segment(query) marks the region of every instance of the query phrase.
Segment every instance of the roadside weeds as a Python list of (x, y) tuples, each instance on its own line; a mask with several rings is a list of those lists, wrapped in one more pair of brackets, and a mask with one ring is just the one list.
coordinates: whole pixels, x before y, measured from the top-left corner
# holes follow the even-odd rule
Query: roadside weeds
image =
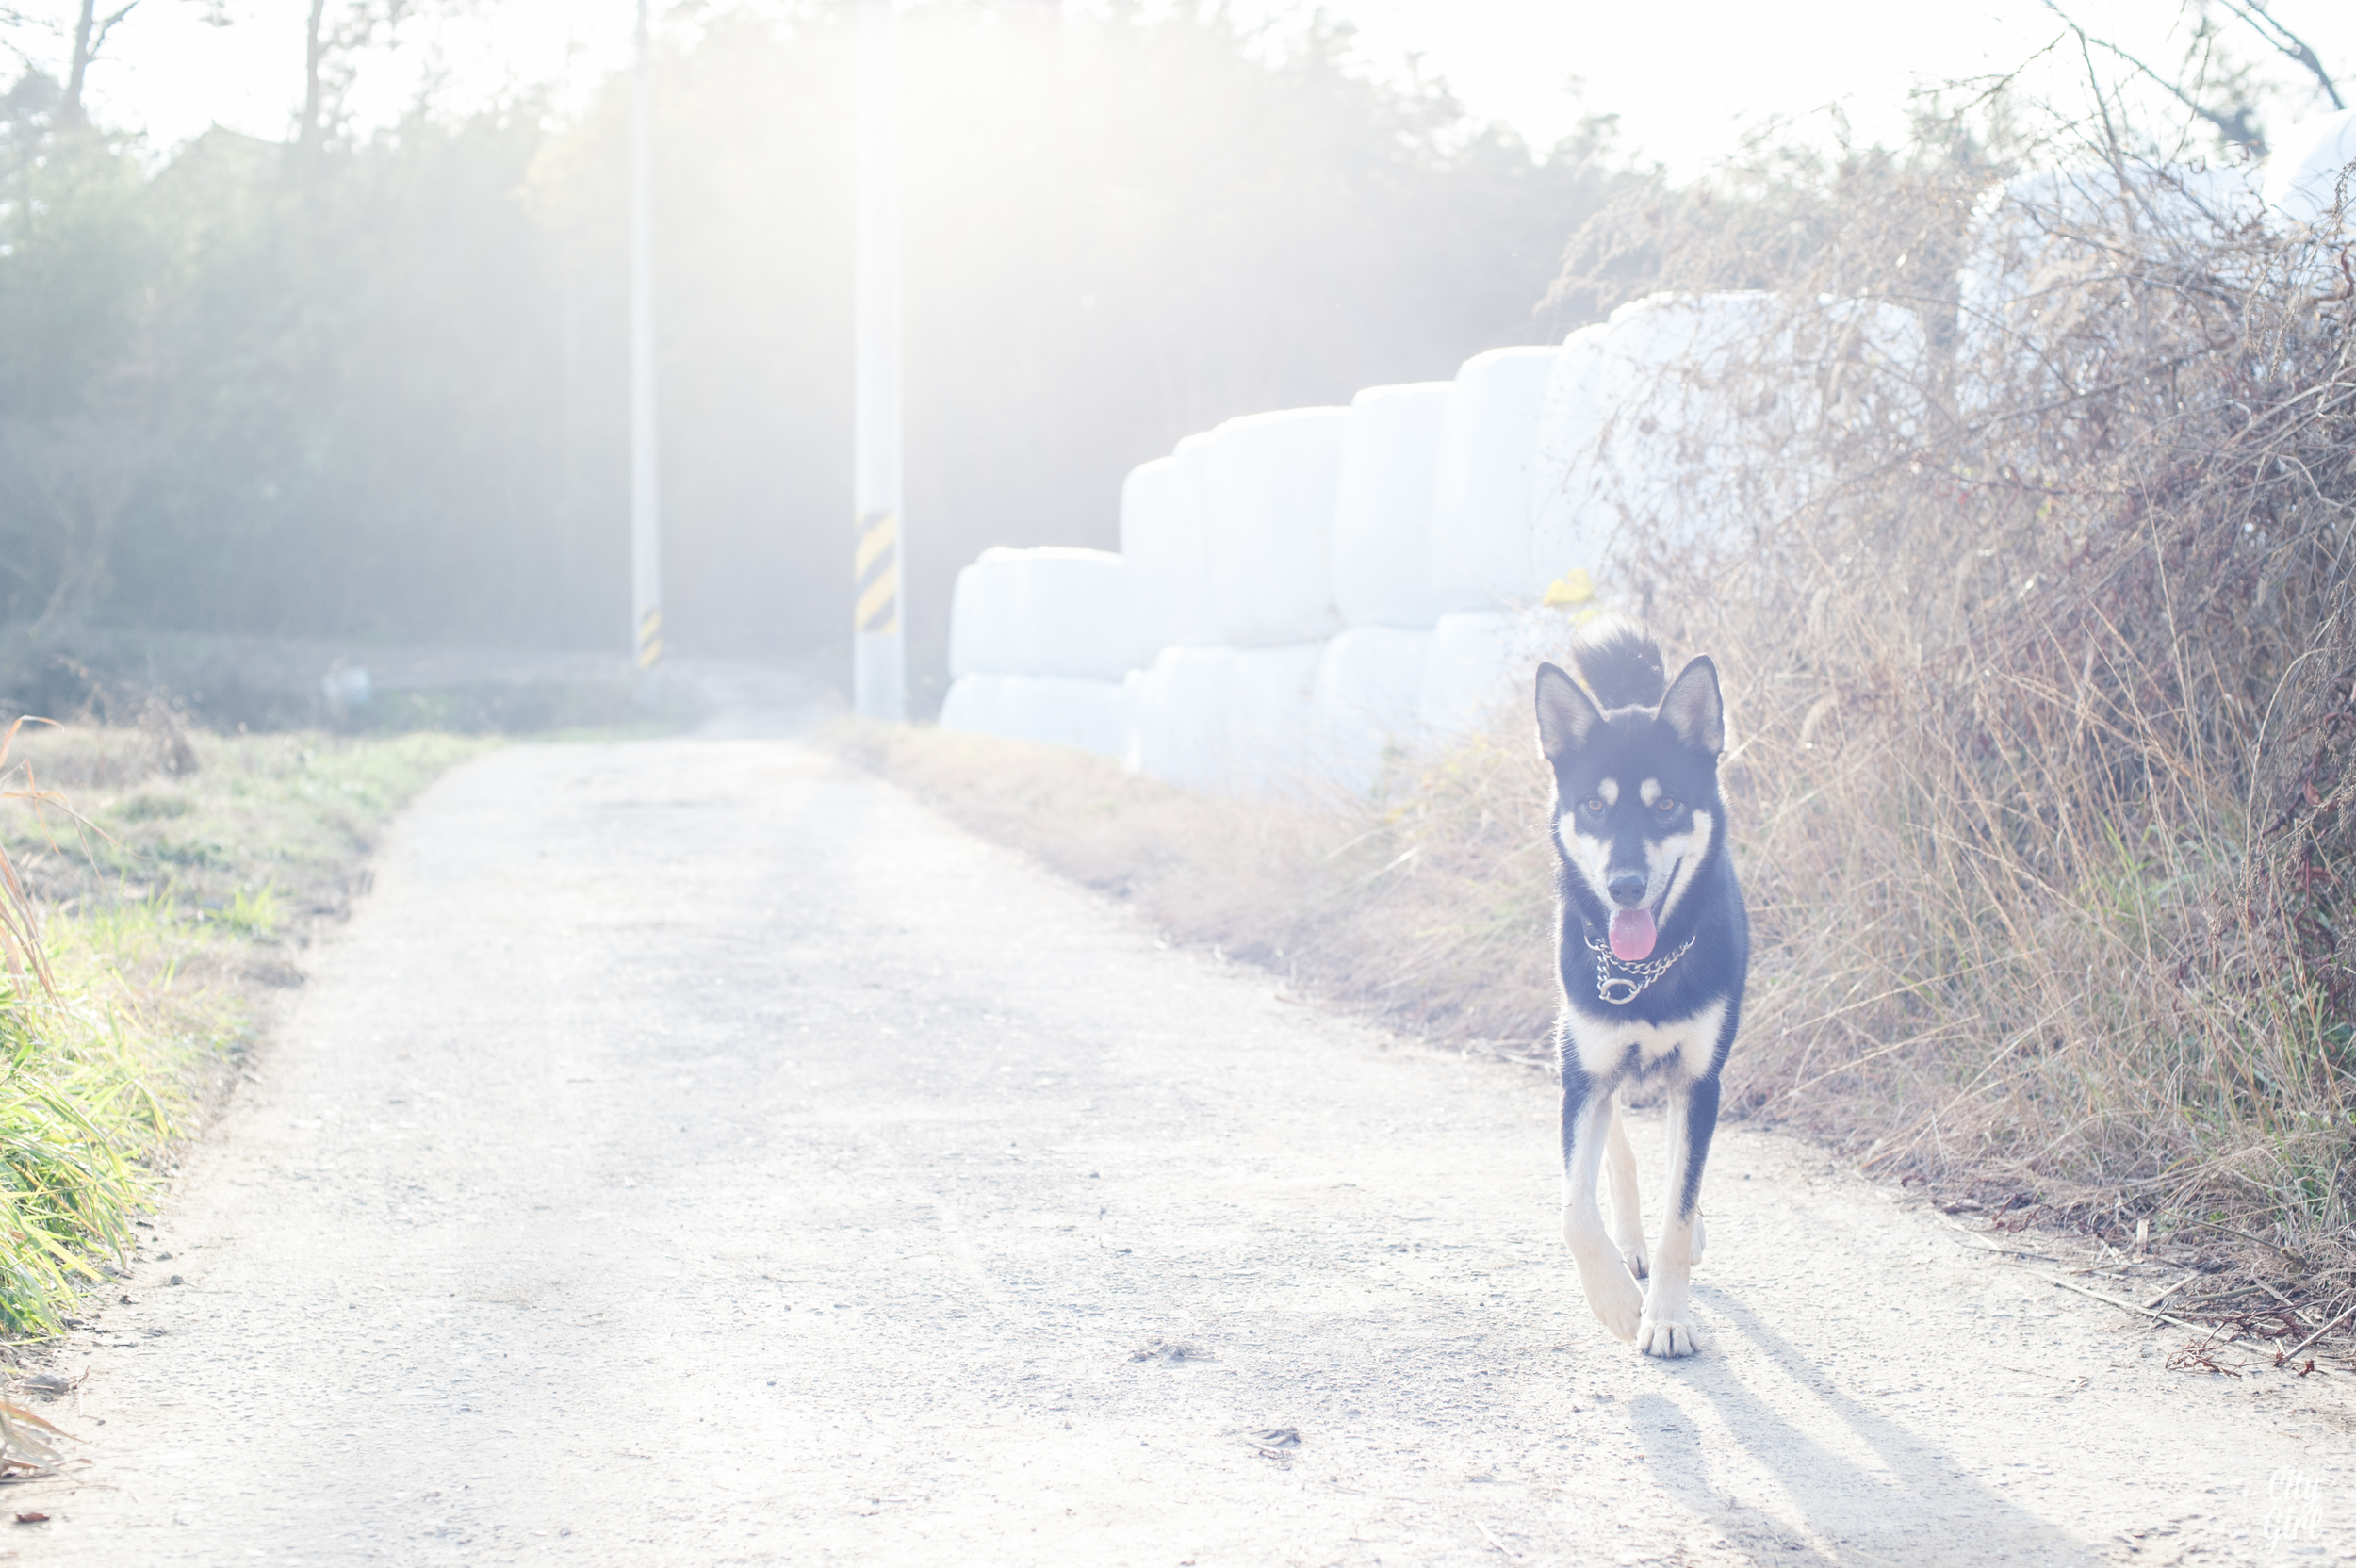
[[(19, 1366), (40, 1342), (105, 1310), (86, 1298), (117, 1279), (139, 1247), (136, 1227), (175, 1168), (175, 1149), (221, 1104), (281, 990), (303, 983), (299, 957), (317, 922), (339, 918), (367, 881), (361, 863), (387, 817), (442, 771), (483, 744), (430, 733), (364, 741), (308, 734), (218, 736), (188, 732), (168, 721), (131, 728), (19, 725), (0, 763), (0, 866), (5, 866), (10, 964), (0, 987), (0, 1359)], [(21, 1421), (0, 1407), (0, 1463), (47, 1463), (40, 1417)], [(52, 1393), (35, 1377), (22, 1385), (33, 1396)]]

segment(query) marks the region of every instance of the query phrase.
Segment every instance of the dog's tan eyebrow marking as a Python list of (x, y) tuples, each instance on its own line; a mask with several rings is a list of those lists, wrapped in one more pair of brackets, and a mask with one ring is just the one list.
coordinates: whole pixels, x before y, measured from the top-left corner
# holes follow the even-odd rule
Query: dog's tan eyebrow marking
[(1607, 806), (1615, 805), (1619, 792), (1619, 787), (1615, 779), (1607, 777), (1600, 780), (1596, 787), (1596, 792)]
[(1640, 788), (1640, 797), (1644, 804), (1649, 807), (1659, 798), (1661, 792), (1661, 785), (1657, 779), (1648, 778), (1644, 780)]

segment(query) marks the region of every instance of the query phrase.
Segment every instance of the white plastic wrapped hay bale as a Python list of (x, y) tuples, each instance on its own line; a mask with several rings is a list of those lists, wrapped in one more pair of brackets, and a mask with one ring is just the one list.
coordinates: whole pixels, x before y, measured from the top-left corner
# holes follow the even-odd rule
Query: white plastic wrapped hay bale
[(1121, 552), (1128, 560), (1133, 657), (1144, 668), (1164, 646), (1211, 643), (1217, 638), (1210, 599), (1204, 502), (1208, 435), (1192, 435), (1180, 442), (1172, 454), (1134, 468), (1123, 482), (1121, 517)]
[(1014, 564), (1021, 552), (992, 547), (960, 570), (954, 584), (951, 615), (949, 664), (953, 681), (976, 674), (1008, 674), (1019, 670), (1021, 573)]
[(1431, 576), (1432, 525), (1438, 464), (1455, 385), (1448, 381), (1370, 388), (1359, 393), (1350, 406), (1335, 498), (1332, 574), (1335, 606), (1343, 621), (1353, 627), (1429, 627), (1439, 613)]
[[(2267, 197), (2255, 172), (2239, 166), (2132, 165), (2123, 183), (2119, 170), (2104, 164), (2021, 175), (1985, 197), (1972, 215), (1957, 278), (1956, 399), (1968, 413), (2006, 398), (2036, 403), (2043, 396), (2026, 381), (2057, 351), (2065, 357), (2049, 363), (2060, 384), (2073, 385), (2082, 368), (2068, 363), (2073, 335), (2066, 324), (2088, 311), (2115, 305), (2121, 280), (2137, 270), (2127, 259), (2153, 253), (2233, 268), (2237, 259), (2218, 247), (2265, 212)], [(2295, 187), (2297, 157), (2266, 165), (2268, 189), (2279, 173)]]
[(1006, 733), (1006, 684), (1011, 678), (997, 674), (977, 673), (964, 675), (954, 680), (944, 697), (939, 716), (939, 727), (945, 731), (996, 735)]
[(1355, 793), (1366, 793), (1379, 782), (1387, 754), (1413, 747), (1419, 739), (1421, 700), (1427, 657), (1435, 634), (1428, 629), (1362, 626), (1347, 629), (1326, 643), (1314, 678), (1310, 748), (1319, 774)]
[(1620, 307), (1608, 321), (1572, 334), (1555, 363), (1534, 449), (1531, 544), (1532, 593), (1575, 568), (1601, 577), (1607, 560), (1631, 528), (1650, 529), (1670, 547), (1687, 545), (1726, 519), (1729, 486), (1745, 474), (1710, 430), (1729, 365), (1772, 330), (1774, 301), (1762, 293), (1653, 297)]
[(1119, 682), (1135, 662), (1127, 563), (1121, 555), (1107, 551), (1055, 547), (1004, 552), (1013, 572), (1015, 622), (1009, 638), (1015, 663), (1006, 674)]
[(1186, 788), (1209, 791), (1220, 786), (1233, 751), (1229, 719), (1235, 650), (1221, 646), (1186, 645), (1164, 648), (1140, 678), (1131, 699), (1131, 752), (1137, 771)]
[(1293, 793), (1309, 788), (1315, 780), (1311, 738), (1316, 680), (1324, 643), (1234, 649), (1228, 676), (1228, 757), (1214, 787), (1222, 792), (1254, 794)]
[(1126, 682), (983, 673), (964, 676), (954, 682), (944, 699), (938, 723), (944, 731), (982, 734), (1045, 744), (1072, 747), (1117, 760), (1122, 757), (1130, 740), (1129, 699)]
[(1534, 449), (1530, 561), (1533, 596), (1574, 571), (1607, 580), (1613, 557), (1641, 546), (1678, 556), (1742, 547), (1748, 530), (1775, 523), (1803, 505), (1838, 468), (1841, 449), (1887, 425), (1902, 430), (1920, 417), (1922, 339), (1915, 316), (1897, 307), (1838, 300), (1800, 303), (1755, 292), (1693, 296), (1658, 295), (1623, 306), (1606, 322), (1572, 335), (1556, 361)]
[(1128, 700), (1124, 681), (1024, 676), (1006, 678), (999, 698), (1001, 728), (996, 733), (1039, 743), (1072, 747), (1114, 760), (1123, 758), (1128, 743)]
[(1593, 483), (1592, 473), (1609, 457), (1603, 449), (1607, 431), (1630, 381), (1611, 348), (1612, 324), (1599, 322), (1573, 333), (1554, 358), (1535, 426), (1530, 465), (1522, 580), (1507, 602), (1527, 604), (1545, 591), (1546, 566), (1561, 563), (1596, 572), (1608, 543), (1608, 531), (1583, 493)]
[(1560, 347), (1500, 348), (1475, 356), (1461, 367), (1447, 414), (1437, 463), (1430, 547), (1430, 566), (1435, 608), (1443, 612), (1488, 610), (1527, 600), (1535, 594), (1530, 553), (1534, 456), (1542, 410)]
[(1219, 641), (1239, 647), (1318, 641), (1339, 629), (1332, 581), (1333, 527), (1342, 452), (1350, 416), (1347, 408), (1313, 408), (1250, 416), (1227, 421), (1212, 432), (1206, 453), (1206, 533), (1210, 593)]
[(949, 659), (953, 679), (974, 674), (1026, 675), (1119, 681), (1134, 662), (1126, 561), (1113, 552), (1051, 547), (1023, 549), (990, 548), (959, 572), (953, 593)]
[(2346, 229), (2349, 216), (2341, 206), (2344, 190), (2352, 211), (2356, 206), (2356, 109), (2337, 112), (2295, 125), (2278, 139), (2263, 168), (2263, 194), (2270, 216), (2302, 229)]
[(1560, 662), (1571, 635), (1571, 619), (1556, 611), (1534, 611), (1463, 612), (1442, 616), (1434, 628), (1428, 647), (1418, 706), (1421, 730), (1426, 738), (1446, 742), (1530, 708), (1536, 664), (1545, 658)]

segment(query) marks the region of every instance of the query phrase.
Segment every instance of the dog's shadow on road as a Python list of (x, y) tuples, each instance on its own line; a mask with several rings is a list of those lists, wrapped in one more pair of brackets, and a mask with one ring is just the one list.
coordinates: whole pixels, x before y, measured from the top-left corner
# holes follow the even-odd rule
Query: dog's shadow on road
[[(2088, 1556), (2084, 1544), (2057, 1535), (2053, 1527), (1962, 1471), (1960, 1459), (1925, 1436), (1836, 1387), (1819, 1364), (1792, 1345), (1740, 1300), (1720, 1289), (1698, 1290), (1720, 1319), (1745, 1339), (1749, 1355), (1729, 1355), (1718, 1346), (1672, 1369), (1679, 1385), (1709, 1400), (1722, 1425), (1757, 1468), (1773, 1477), (1799, 1518), (1743, 1500), (1712, 1476), (1730, 1479), (1724, 1437), (1699, 1426), (1675, 1397), (1654, 1392), (1634, 1396), (1628, 1409), (1656, 1478), (1672, 1495), (1742, 1546), (1775, 1562), (1817, 1564), (2075, 1560)], [(1762, 1361), (1808, 1392), (1825, 1417), (1847, 1430), (1808, 1429), (1745, 1379), (1745, 1365)], [(1869, 1448), (1880, 1466), (1868, 1468), (1841, 1450)]]

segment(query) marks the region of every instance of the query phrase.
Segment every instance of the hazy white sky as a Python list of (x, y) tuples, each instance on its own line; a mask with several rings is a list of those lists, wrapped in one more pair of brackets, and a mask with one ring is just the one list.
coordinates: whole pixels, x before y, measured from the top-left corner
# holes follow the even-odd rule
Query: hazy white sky
[[(1326, 10), (1357, 24), (1369, 70), (1399, 72), (1410, 56), (1451, 82), (1475, 113), (1509, 120), (1544, 146), (1587, 113), (1618, 113), (1627, 145), (1689, 174), (1732, 148), (1742, 127), (1770, 117), (1805, 118), (1838, 104), (1861, 139), (1890, 139), (1902, 131), (1907, 91), (1918, 84), (2016, 69), (2065, 31), (2041, 0), (1955, 0), (1939, 6), (1875, 0), (1698, 0), (1683, 5), (1609, 3), (1604, 0), (1329, 0)], [(92, 101), (114, 122), (145, 124), (160, 150), (218, 122), (265, 136), (282, 135), (300, 94), (303, 0), (142, 0), (92, 78)], [(483, 0), (471, 21), (429, 14), (408, 25), (399, 56), (372, 66), (358, 101), (368, 118), (397, 113), (425, 72), (442, 74), (451, 103), (478, 102), (521, 83), (561, 79), (577, 90), (625, 57), (632, 0)], [(2182, 12), (2168, 0), (2068, 0), (2081, 24), (2162, 67), (2182, 51)], [(2344, 0), (2272, 0), (2272, 11), (2309, 40), (2342, 78), (2356, 77), (2356, 7)], [(2086, 74), (2074, 41), (2031, 68), (2052, 86)], [(1245, 13), (1300, 9), (1288, 0), (1235, 0)], [(62, 57), (61, 44), (26, 33), (19, 44)], [(2268, 73), (2286, 83), (2304, 79), (2278, 59)], [(2234, 35), (2249, 57), (2261, 54), (2254, 37)], [(225, 11), (231, 26), (206, 25), (207, 9)], [(48, 0), (62, 18), (72, 0)]]

